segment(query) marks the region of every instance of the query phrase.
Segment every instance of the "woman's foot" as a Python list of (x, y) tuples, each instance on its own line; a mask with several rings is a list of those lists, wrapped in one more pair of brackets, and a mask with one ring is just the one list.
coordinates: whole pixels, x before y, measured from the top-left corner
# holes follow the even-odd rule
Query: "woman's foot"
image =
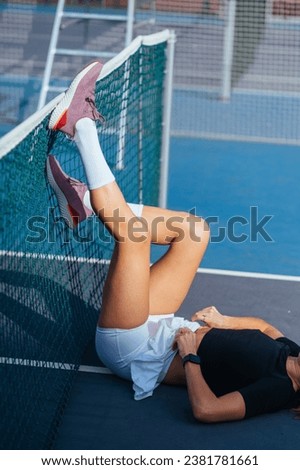
[(81, 222), (93, 214), (93, 211), (84, 204), (84, 198), (88, 190), (87, 186), (78, 180), (70, 177), (64, 172), (56, 159), (53, 155), (49, 155), (46, 167), (47, 177), (50, 184), (56, 195), (60, 211), (61, 214), (68, 226), (73, 229)]
[(49, 129), (62, 131), (72, 137), (74, 137), (75, 131), (75, 125), (78, 120), (84, 118), (89, 118), (93, 120), (104, 120), (100, 113), (97, 110), (95, 104), (95, 85), (101, 71), (103, 64), (98, 61), (95, 61), (87, 66), (80, 72), (76, 76), (62, 99), (52, 112), (49, 123)]

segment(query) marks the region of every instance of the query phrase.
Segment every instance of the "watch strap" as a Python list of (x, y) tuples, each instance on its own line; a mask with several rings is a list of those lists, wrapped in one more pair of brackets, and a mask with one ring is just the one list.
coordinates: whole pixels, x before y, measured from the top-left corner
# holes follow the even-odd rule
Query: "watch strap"
[(199, 356), (195, 354), (188, 354), (182, 358), (182, 362), (183, 366), (185, 366), (187, 362), (191, 362), (200, 365), (201, 363), (201, 361)]

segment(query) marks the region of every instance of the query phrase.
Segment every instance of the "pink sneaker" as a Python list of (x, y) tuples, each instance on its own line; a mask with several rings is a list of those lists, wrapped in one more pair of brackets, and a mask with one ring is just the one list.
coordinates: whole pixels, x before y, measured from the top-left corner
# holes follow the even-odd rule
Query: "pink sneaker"
[(78, 120), (85, 117), (94, 120), (104, 120), (97, 110), (95, 104), (95, 84), (98, 78), (103, 65), (103, 64), (97, 61), (86, 66), (73, 80), (65, 95), (52, 112), (49, 123), (49, 129), (61, 131), (73, 137), (75, 133), (75, 125)]
[(64, 172), (56, 159), (53, 155), (49, 155), (46, 168), (48, 180), (57, 197), (59, 207), (61, 214), (64, 218), (68, 226), (73, 229), (81, 222), (93, 214), (93, 211), (86, 207), (83, 202), (84, 196), (88, 189), (86, 185), (78, 180), (70, 177)]

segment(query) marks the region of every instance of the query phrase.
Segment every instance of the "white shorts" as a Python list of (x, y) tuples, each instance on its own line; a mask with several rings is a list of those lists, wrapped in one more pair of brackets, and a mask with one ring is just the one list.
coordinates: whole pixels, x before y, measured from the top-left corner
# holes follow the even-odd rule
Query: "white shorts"
[(96, 350), (99, 357), (103, 364), (111, 370), (115, 374), (125, 379), (132, 381), (135, 394), (135, 399), (139, 400), (152, 395), (154, 390), (164, 378), (177, 351), (172, 348), (176, 331), (180, 328), (185, 327), (189, 328), (194, 332), (201, 326), (196, 322), (191, 322), (179, 317), (172, 315), (166, 316), (149, 316), (148, 320), (142, 325), (138, 327), (130, 329), (104, 328), (97, 327), (96, 334)]

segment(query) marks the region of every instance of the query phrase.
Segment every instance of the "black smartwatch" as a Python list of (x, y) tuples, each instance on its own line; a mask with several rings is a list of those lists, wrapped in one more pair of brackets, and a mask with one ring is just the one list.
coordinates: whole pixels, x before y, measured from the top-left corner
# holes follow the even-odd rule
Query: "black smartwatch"
[(187, 362), (191, 362), (200, 365), (201, 363), (201, 361), (199, 356), (195, 354), (188, 354), (182, 358), (182, 362), (183, 366), (185, 366)]

